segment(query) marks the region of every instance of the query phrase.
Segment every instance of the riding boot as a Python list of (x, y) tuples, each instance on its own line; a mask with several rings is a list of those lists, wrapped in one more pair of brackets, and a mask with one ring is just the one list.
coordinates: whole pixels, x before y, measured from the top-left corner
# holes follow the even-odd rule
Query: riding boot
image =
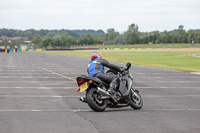
[(117, 92), (115, 90), (116, 86), (112, 84), (111, 85), (110, 83), (109, 88), (107, 91), (111, 94), (115, 94)]
[(113, 99), (116, 99), (113, 101), (117, 102), (119, 99), (117, 95), (118, 95), (116, 91), (115, 92), (115, 88), (118, 86), (116, 85), (110, 84), (109, 89), (107, 90)]

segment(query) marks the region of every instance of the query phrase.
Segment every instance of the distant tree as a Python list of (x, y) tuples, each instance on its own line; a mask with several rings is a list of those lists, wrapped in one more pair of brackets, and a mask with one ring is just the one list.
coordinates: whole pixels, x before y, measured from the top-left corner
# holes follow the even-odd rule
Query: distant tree
[(97, 36), (104, 33), (102, 30), (96, 30), (98, 31), (91, 30), (87, 30), (83, 29), (85, 30), (71, 30), (71, 32), (73, 32), (79, 35), (80, 36), (84, 35), (85, 34), (90, 34), (94, 36)]
[(165, 34), (163, 33), (161, 33), (158, 38), (158, 43), (164, 43), (165, 38)]
[(9, 37), (13, 37), (13, 35), (15, 31), (16, 30), (10, 29), (6, 29), (4, 28), (0, 30), (0, 35), (3, 35)]
[(68, 46), (72, 45), (71, 40), (71, 38), (67, 36), (62, 36), (61, 38), (63, 42), (63, 46)]
[(16, 30), (12, 35), (13, 37), (20, 36), (24, 36), (24, 32), (21, 30)]
[(107, 33), (111, 33), (115, 32), (115, 31), (112, 27), (111, 29), (107, 29)]
[(86, 34), (82, 36), (79, 40), (79, 41), (81, 44), (85, 44), (89, 45), (94, 44), (94, 36), (90, 34)]
[(21, 40), (13, 40), (15, 41), (11, 41), (13, 42), (11, 43), (14, 49), (14, 46), (18, 46), (18, 48), (20, 48), (20, 44), (29, 44), (25, 42), (24, 42)]
[(103, 38), (99, 37), (100, 36), (96, 36), (95, 38), (94, 36), (94, 43), (97, 44), (103, 44), (104, 42)]
[(2, 40), (0, 43), (1, 46), (5, 46), (9, 45), (9, 44), (8, 40)]
[(177, 41), (178, 37), (178, 34), (176, 30), (173, 31), (169, 34), (170, 38), (170, 42), (173, 43), (178, 43), (178, 39)]
[(125, 36), (124, 34), (125, 37), (125, 41), (126, 39), (127, 44), (137, 44), (139, 41), (139, 33), (138, 29), (139, 29), (137, 25), (133, 24), (131, 24), (128, 29), (126, 33), (125, 31)]
[(105, 41), (106, 41), (106, 34), (104, 33), (97, 36), (100, 37)]
[(40, 45), (42, 41), (42, 37), (39, 35), (38, 35), (36, 36), (32, 39), (32, 43), (34, 44), (34, 47), (39, 48), (42, 46)]
[(194, 40), (194, 31), (193, 30), (189, 30), (188, 33), (187, 41), (188, 43), (192, 43)]
[(104, 40), (109, 41), (111, 42), (109, 43), (114, 43), (114, 39), (118, 36), (119, 36), (119, 32), (114, 32), (116, 31), (112, 28), (113, 29), (108, 29), (106, 35), (106, 39)]
[(55, 36), (53, 39), (53, 40), (52, 44), (53, 48), (63, 48), (61, 47), (65, 44), (64, 43), (61, 37), (59, 36)]
[(77, 43), (77, 39), (74, 37), (70, 37), (71, 46), (72, 45), (76, 45)]
[(180, 25), (178, 29), (178, 38), (177, 39), (178, 43), (186, 43), (187, 39), (187, 35), (185, 30), (182, 28), (185, 26), (181, 25)]
[(48, 34), (49, 31), (48, 30), (44, 30), (42, 29), (38, 31), (38, 34), (43, 37), (44, 36), (47, 34)]
[(50, 32), (49, 32), (45, 35), (52, 38), (56, 35), (56, 33)]
[(53, 42), (53, 39), (47, 36), (46, 36), (42, 38), (42, 47), (43, 45), (46, 49), (48, 46), (51, 46)]
[(194, 42), (196, 43), (200, 43), (200, 30), (195, 30), (194, 35)]
[(33, 37), (33, 35), (31, 31), (25, 31), (23, 36), (26, 37), (27, 37), (31, 40)]
[(156, 39), (157, 40), (159, 36), (159, 32), (157, 31), (153, 31), (155, 32), (150, 32), (148, 36), (148, 42), (156, 43)]
[[(116, 32), (114, 28), (107, 29), (106, 33), (103, 32), (105, 31), (99, 30), (98, 31), (92, 30), (67, 30), (63, 29), (59, 30), (42, 30), (44, 29), (39, 30), (29, 29), (24, 31), (20, 30), (10, 29), (5, 29), (7, 28), (0, 29), (0, 37), (2, 36), (13, 37), (28, 37), (35, 45), (35, 47), (49, 46), (50, 44), (55, 47), (61, 47), (79, 44), (89, 44), (87, 45), (96, 44), (103, 44), (101, 43), (110, 44), (148, 44), (149, 42), (156, 43), (189, 43), (193, 42), (196, 43), (200, 43), (200, 31), (199, 29), (189, 30), (188, 31), (184, 30), (184, 26), (180, 25), (177, 29), (170, 31), (158, 32), (160, 31), (146, 32), (139, 32), (139, 27), (135, 24), (131, 24), (130, 26), (129, 24), (127, 31), (123, 33)], [(10, 44), (11, 47), (13, 43), (14, 44), (16, 45), (20, 44), (20, 41), (12, 41), (12, 44)], [(5, 40), (0, 44), (3, 45), (2, 43), (7, 44)], [(5, 39), (7, 37), (2, 37), (1, 40)], [(12, 40), (13, 39), (7, 38), (8, 40)]]
[(117, 35), (119, 36), (115, 37), (114, 41), (113, 39), (114, 44), (124, 44), (125, 42), (124, 43), (124, 39), (123, 35)]

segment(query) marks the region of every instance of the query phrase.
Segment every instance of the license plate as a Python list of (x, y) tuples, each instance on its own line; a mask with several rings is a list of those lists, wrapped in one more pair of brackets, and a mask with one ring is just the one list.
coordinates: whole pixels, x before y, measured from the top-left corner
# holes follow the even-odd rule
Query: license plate
[(88, 87), (88, 83), (86, 82), (80, 86), (80, 92), (81, 92), (85, 91)]

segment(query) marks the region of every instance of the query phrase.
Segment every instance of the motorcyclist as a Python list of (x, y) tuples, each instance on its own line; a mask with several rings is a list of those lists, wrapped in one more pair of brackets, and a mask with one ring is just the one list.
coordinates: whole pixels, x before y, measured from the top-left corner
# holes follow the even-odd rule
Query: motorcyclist
[(89, 74), (90, 77), (96, 77), (105, 82), (110, 84), (109, 87), (108, 91), (110, 94), (114, 94), (115, 93), (115, 89), (118, 85), (117, 80), (118, 79), (117, 75), (116, 75), (112, 73), (104, 73), (104, 66), (109, 68), (112, 69), (113, 69), (119, 72), (123, 71), (123, 69), (116, 65), (109, 63), (107, 60), (103, 59), (102, 58), (101, 54), (98, 52), (93, 52), (91, 55), (91, 61), (88, 66), (88, 70), (87, 70)]

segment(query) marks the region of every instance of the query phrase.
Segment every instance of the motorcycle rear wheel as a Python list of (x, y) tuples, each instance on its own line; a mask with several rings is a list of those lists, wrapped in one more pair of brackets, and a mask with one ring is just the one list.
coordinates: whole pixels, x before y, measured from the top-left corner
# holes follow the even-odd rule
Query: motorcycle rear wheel
[(96, 89), (97, 88), (89, 88), (86, 93), (86, 100), (88, 104), (91, 109), (97, 112), (101, 112), (105, 110), (107, 106), (107, 103), (105, 99), (104, 100), (100, 99), (101, 95), (101, 94), (98, 93)]
[(135, 90), (136, 91), (132, 90), (131, 89), (130, 100), (129, 98), (130, 104), (130, 105), (132, 108), (137, 110), (142, 108), (143, 104), (143, 101), (141, 95), (140, 96), (139, 91)]

